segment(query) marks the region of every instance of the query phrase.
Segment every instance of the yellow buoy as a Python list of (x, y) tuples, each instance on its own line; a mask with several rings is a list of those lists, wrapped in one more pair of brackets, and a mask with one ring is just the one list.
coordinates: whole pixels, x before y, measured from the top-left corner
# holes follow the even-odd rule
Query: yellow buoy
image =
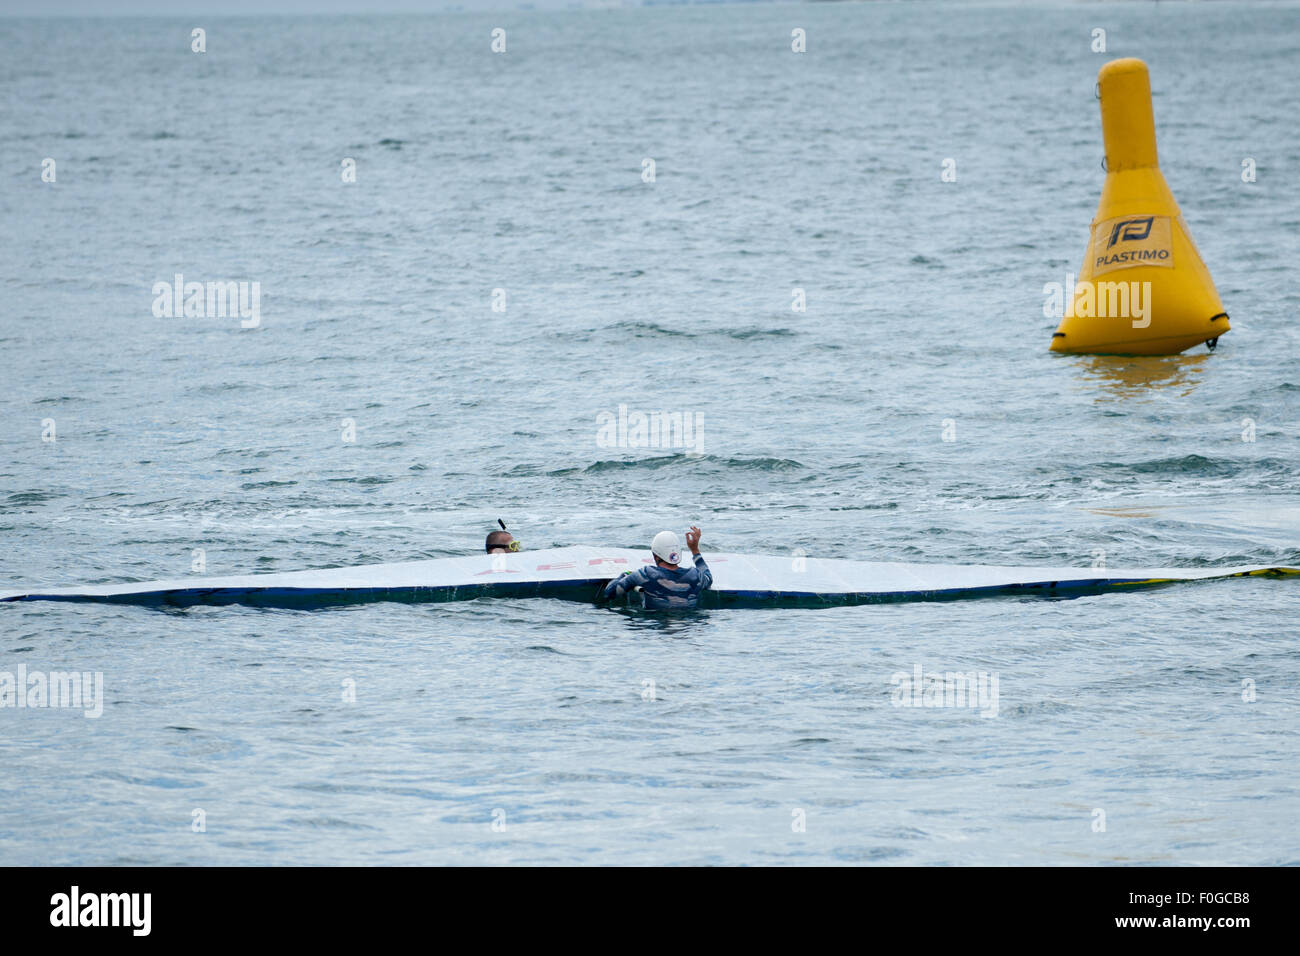
[(1213, 346), (1229, 326), (1228, 317), (1171, 192), (1159, 168), (1147, 65), (1141, 60), (1130, 58), (1111, 61), (1100, 69), (1098, 81), (1107, 171), (1088, 249), (1072, 296), (1067, 289), (1065, 314), (1051, 342), (1052, 351), (1093, 354), (1172, 355), (1203, 342)]

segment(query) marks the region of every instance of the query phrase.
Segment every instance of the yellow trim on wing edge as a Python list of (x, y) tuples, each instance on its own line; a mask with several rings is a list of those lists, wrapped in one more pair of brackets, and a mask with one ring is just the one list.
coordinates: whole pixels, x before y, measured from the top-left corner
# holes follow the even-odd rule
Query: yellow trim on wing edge
[(1222, 580), (1235, 577), (1255, 577), (1259, 576), (1272, 577), (1300, 576), (1300, 568), (1280, 567), (1264, 568), (1204, 578), (1167, 578), (1109, 582), (1110, 588), (1152, 586), (1164, 584), (1181, 583), (1190, 583), (1194, 581)]

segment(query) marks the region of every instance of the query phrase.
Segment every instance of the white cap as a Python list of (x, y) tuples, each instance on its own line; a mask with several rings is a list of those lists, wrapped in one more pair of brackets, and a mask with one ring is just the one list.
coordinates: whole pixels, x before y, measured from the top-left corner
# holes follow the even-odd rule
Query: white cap
[(671, 531), (662, 531), (655, 536), (652, 542), (651, 548), (654, 555), (668, 564), (678, 564), (680, 556), (680, 545), (677, 535)]

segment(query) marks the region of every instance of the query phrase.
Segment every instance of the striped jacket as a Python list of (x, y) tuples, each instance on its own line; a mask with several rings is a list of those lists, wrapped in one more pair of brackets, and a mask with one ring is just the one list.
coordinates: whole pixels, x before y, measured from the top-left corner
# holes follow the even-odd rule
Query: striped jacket
[(696, 607), (701, 593), (712, 585), (711, 573), (702, 555), (697, 554), (694, 558), (694, 565), (672, 569), (649, 565), (609, 582), (603, 593), (603, 599), (608, 600), (622, 596), (634, 588), (641, 588), (644, 595), (646, 608), (652, 610), (689, 609)]

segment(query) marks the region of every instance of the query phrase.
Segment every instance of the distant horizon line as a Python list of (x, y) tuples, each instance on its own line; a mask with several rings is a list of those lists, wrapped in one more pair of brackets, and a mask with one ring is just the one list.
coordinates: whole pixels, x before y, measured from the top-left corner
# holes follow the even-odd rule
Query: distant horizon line
[[(101, 8), (50, 10), (51, 0), (44, 0), (38, 13), (0, 8), (0, 20), (127, 19), (181, 19), (199, 17), (216, 20), (238, 18), (372, 16), (422, 16), (452, 14), (522, 13), (633, 9), (660, 7), (708, 7), (757, 4), (803, 6), (849, 3), (946, 3), (957, 5), (1014, 6), (1044, 2), (1040, 0), (490, 0), (486, 4), (469, 0), (447, 0), (437, 5), (416, 6), (418, 0), (394, 0), (390, 6), (375, 8), (358, 1), (354, 8), (349, 0), (337, 0), (341, 5), (334, 9), (311, 9), (311, 0), (304, 0), (304, 6), (290, 1), (282, 8), (260, 4), (244, 9), (211, 10), (145, 9), (105, 10)], [(1123, 0), (1047, 0), (1047, 5), (1074, 5), (1104, 2), (1127, 2)], [(1130, 2), (1153, 2), (1149, 0), (1126, 0)], [(330, 0), (316, 0), (327, 6)]]
[[(313, 0), (302, 0), (303, 7), (288, 0), (284, 8), (253, 4), (247, 9), (219, 10), (134, 9), (107, 11), (101, 8), (85, 9), (49, 10), (59, 0), (42, 0), (40, 13), (0, 8), (0, 22), (22, 20), (184, 19), (198, 17), (215, 20), (242, 18), (268, 18), (385, 17), (507, 13), (566, 12), (674, 7), (709, 7), (758, 4), (800, 6), (881, 3), (897, 4), (916, 3), (962, 6), (1019, 7), (1116, 6), (1169, 2), (1191, 4), (1233, 4), (1244, 6), (1239, 0), (490, 0), (486, 3), (469, 0), (443, 0), (442, 4), (419, 6), (417, 0), (390, 0), (391, 6), (377, 9), (367, 6), (360, 0), (335, 0), (341, 7), (334, 9), (310, 9)], [(1286, 6), (1293, 0), (1255, 0), (1250, 6)], [(317, 4), (327, 5), (331, 0), (315, 0)], [(74, 4), (85, 0), (63, 0)]]
[[(216, 10), (197, 8), (193, 10), (161, 9), (145, 9), (105, 10), (101, 8), (85, 9), (49, 10), (51, 3), (47, 0), (38, 13), (0, 8), (0, 20), (113, 19), (180, 19), (198, 17), (213, 19), (285, 17), (390, 16), (423, 16), (449, 14), (482, 14), (512, 12), (524, 13), (632, 9), (665, 6), (717, 6), (761, 3), (795, 5), (853, 2), (939, 2), (939, 0), (497, 0), (485, 3), (449, 1), (439, 5), (414, 6), (412, 0), (397, 0), (385, 8), (358, 3), (353, 6), (344, 0), (334, 9), (310, 9), (310, 2), (304, 6), (290, 3), (281, 8), (264, 4), (246, 9)], [(947, 0), (959, 3), (978, 2), (978, 0)]]

